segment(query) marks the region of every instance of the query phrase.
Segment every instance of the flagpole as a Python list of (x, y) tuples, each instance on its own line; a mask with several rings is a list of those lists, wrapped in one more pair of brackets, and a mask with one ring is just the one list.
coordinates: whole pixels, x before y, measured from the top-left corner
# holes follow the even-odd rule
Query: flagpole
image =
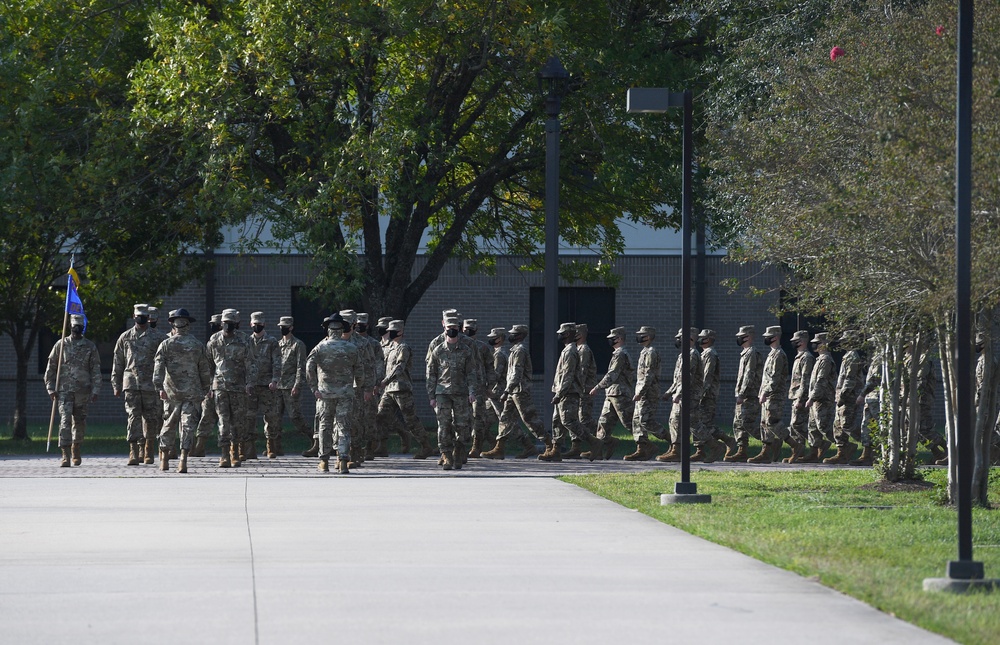
[[(69, 302), (71, 282), (73, 279), (72, 274), (67, 274), (67, 289), (66, 300), (64, 308), (64, 319), (62, 325), (61, 334), (60, 351), (58, 356), (56, 377), (55, 384), (55, 397), (52, 402), (46, 446), (46, 453), (49, 452), (51, 443), (52, 433), (58, 400), (62, 361), (65, 349), (66, 328), (69, 314)], [(75, 253), (71, 258), (71, 264), (70, 269), (73, 269), (75, 258)]]

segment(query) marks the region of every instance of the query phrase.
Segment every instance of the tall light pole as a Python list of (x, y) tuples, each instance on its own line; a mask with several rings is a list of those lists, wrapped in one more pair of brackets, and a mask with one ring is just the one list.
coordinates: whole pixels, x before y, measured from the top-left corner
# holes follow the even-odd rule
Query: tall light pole
[[(554, 379), (557, 354), (553, 334), (549, 332), (557, 327), (558, 307), (559, 174), (559, 149), (561, 98), (569, 74), (556, 56), (551, 56), (538, 74), (540, 88), (546, 93), (545, 106), (547, 117), (545, 124), (546, 153), (545, 172), (545, 255), (544, 300), (543, 314), (544, 322), (543, 343), (545, 383), (546, 392), (550, 392)], [(551, 419), (552, 413), (550, 404), (548, 411)]]
[(690, 395), (690, 367), (691, 283), (690, 261), (691, 249), (693, 146), (693, 115), (691, 90), (675, 92), (662, 88), (632, 88), (627, 91), (627, 113), (662, 113), (677, 107), (683, 108), (683, 154), (682, 207), (681, 305), (682, 317), (681, 328), (682, 338), (689, 340), (682, 344), (681, 434), (680, 438), (681, 458), (681, 481), (676, 483), (674, 494), (661, 494), (661, 504), (684, 503), (711, 503), (711, 496), (697, 494), (697, 484), (690, 481), (690, 407), (692, 403)]

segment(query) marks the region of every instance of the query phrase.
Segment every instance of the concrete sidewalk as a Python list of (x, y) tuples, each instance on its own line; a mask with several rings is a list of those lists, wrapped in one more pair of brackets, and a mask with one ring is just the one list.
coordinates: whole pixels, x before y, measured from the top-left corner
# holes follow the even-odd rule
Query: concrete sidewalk
[(908, 645), (949, 642), (815, 583), (700, 539), (554, 479), (517, 477), (304, 478), (243, 476), (218, 478), (5, 478), (0, 481), (0, 641), (7, 643), (322, 643), (602, 643), (904, 643)]

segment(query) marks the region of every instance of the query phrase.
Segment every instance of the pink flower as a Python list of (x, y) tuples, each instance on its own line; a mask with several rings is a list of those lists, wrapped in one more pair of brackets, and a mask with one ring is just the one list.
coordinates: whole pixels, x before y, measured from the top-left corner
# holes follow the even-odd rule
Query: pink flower
[(935, 30), (935, 35), (940, 36), (944, 35), (944, 27), (939, 25), (940, 26), (937, 26)]
[(838, 46), (836, 46), (831, 49), (830, 54), (830, 60), (835, 61), (840, 57), (846, 55), (846, 51), (842, 48)]

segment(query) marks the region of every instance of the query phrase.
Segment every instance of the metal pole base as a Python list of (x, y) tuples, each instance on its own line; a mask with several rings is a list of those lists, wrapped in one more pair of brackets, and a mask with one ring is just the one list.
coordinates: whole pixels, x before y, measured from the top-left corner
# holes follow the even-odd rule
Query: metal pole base
[(946, 571), (946, 578), (928, 578), (923, 581), (923, 587), (924, 591), (962, 593), (973, 590), (988, 592), (1000, 588), (1000, 579), (984, 579), (984, 567), (982, 562), (967, 560), (949, 561)]
[(679, 504), (698, 504), (711, 503), (711, 495), (697, 493), (697, 484), (692, 482), (675, 482), (675, 494), (660, 494), (660, 501), (661, 505)]

